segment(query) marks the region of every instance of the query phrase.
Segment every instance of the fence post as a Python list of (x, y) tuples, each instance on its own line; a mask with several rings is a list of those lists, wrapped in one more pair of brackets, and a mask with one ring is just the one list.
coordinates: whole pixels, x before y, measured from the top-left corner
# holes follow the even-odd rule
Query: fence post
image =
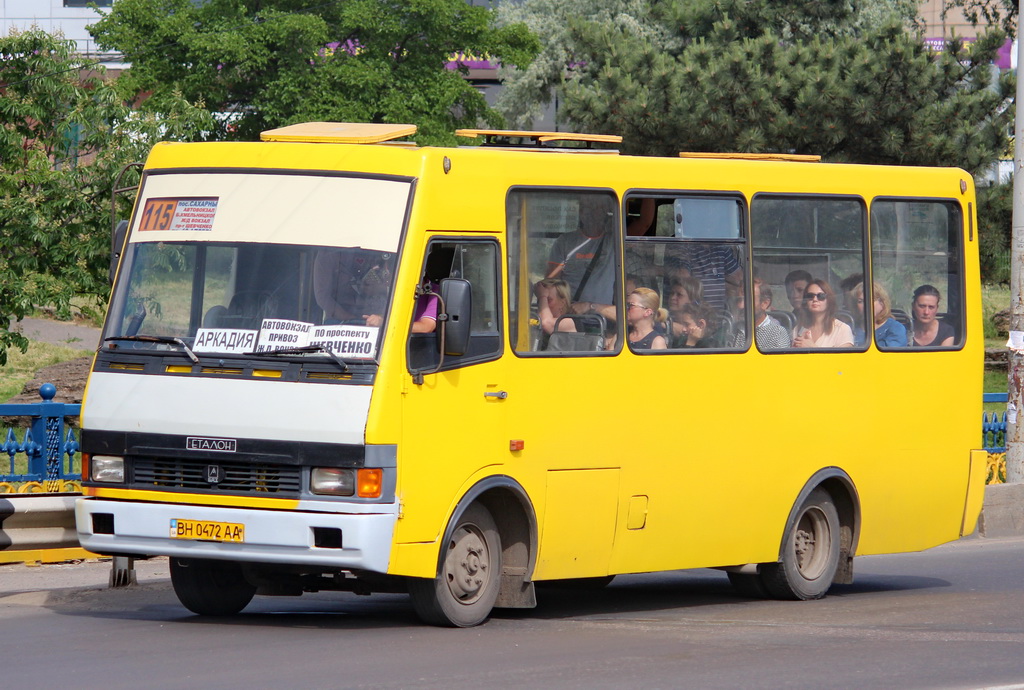
[(59, 492), (64, 478), (63, 454), (64, 456), (63, 437), (65, 404), (52, 401), (56, 394), (56, 387), (51, 383), (44, 383), (39, 390), (42, 401), (40, 405), (40, 414), (32, 418), (32, 436), (40, 446), (38, 454), (29, 456), (29, 473), (42, 477), (47, 492)]

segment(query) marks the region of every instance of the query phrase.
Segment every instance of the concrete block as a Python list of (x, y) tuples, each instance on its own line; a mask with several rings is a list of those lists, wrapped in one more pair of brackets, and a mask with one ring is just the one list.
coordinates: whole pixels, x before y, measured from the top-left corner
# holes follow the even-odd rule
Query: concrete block
[(982, 536), (991, 538), (998, 537), (1024, 536), (1024, 484), (993, 484), (985, 487), (984, 503), (978, 525), (978, 531)]

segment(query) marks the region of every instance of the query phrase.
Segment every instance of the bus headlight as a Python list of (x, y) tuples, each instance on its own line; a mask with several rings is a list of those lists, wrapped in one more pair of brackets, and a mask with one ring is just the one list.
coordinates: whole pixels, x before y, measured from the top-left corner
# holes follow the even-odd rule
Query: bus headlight
[(118, 456), (92, 455), (90, 465), (90, 473), (92, 481), (106, 483), (123, 483), (125, 480), (124, 463), (124, 458)]
[(311, 471), (310, 488), (311, 492), (315, 494), (347, 496), (352, 496), (355, 491), (355, 472), (350, 469), (315, 467)]

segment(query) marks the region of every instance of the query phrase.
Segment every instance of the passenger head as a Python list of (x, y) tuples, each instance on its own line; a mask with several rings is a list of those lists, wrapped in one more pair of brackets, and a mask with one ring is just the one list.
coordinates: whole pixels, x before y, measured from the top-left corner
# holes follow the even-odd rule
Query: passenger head
[(544, 288), (544, 294), (547, 301), (547, 306), (554, 316), (560, 316), (568, 313), (571, 309), (571, 295), (568, 283), (564, 280), (551, 278), (540, 281), (539, 285)]
[(938, 313), (939, 304), (941, 300), (941, 295), (938, 289), (931, 285), (926, 284), (917, 288), (913, 293), (912, 310), (914, 320), (923, 323), (928, 323), (935, 320)]
[(687, 337), (687, 341), (696, 341), (705, 337), (711, 329), (710, 326), (711, 319), (709, 311), (704, 307), (695, 303), (690, 303), (683, 306), (679, 311), (678, 320), (683, 332)]
[(639, 287), (628, 294), (626, 306), (626, 314), (628, 323), (634, 323), (644, 318), (651, 318), (654, 322), (661, 323), (667, 320), (667, 311), (660, 306), (660, 297), (657, 292), (649, 288)]
[[(882, 285), (877, 282), (873, 282), (873, 302), (872, 309), (874, 326), (878, 327), (891, 317), (891, 303), (889, 295)], [(854, 288), (853, 292), (859, 305), (863, 308), (865, 301), (864, 286), (862, 282)]]
[(787, 295), (794, 311), (796, 311), (802, 308), (803, 293), (812, 277), (806, 270), (793, 270), (785, 277), (785, 286), (787, 291)]
[(834, 291), (826, 280), (819, 279), (811, 279), (807, 284), (803, 296), (803, 308), (800, 312), (800, 324), (806, 326), (810, 326), (817, 322), (821, 321), (826, 333), (831, 333), (833, 322), (838, 311)]
[(843, 295), (843, 305), (845, 309), (851, 312), (862, 311), (862, 309), (858, 309), (857, 298), (854, 292), (855, 288), (863, 283), (863, 273), (855, 273), (847, 277), (840, 282), (839, 287)]
[(588, 237), (596, 238), (601, 236), (609, 230), (614, 215), (614, 211), (609, 198), (603, 195), (599, 196), (595, 195), (581, 199), (579, 209), (579, 230)]
[(669, 290), (667, 301), (668, 308), (672, 311), (677, 311), (685, 304), (693, 302), (700, 303), (703, 298), (703, 286), (700, 280), (691, 276), (682, 276), (673, 281)]

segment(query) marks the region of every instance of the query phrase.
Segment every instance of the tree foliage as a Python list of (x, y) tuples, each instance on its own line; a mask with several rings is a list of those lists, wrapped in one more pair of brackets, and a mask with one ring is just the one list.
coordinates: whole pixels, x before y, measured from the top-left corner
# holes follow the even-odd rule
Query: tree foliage
[(6, 350), (13, 345), (25, 349), (27, 341), (11, 329), (12, 323), (31, 313), (36, 305), (55, 306), (59, 315), (68, 316), (72, 298), (85, 295), (99, 303), (106, 299), (106, 278), (110, 248), (110, 198), (115, 176), (126, 163), (143, 159), (150, 145), (158, 139), (179, 139), (210, 124), (204, 114), (178, 98), (168, 98), (169, 111), (132, 111), (95, 69), (73, 56), (74, 43), (34, 30), (0, 38), (0, 228), (0, 365), (6, 362)]
[(1019, 9), (1017, 0), (947, 0), (944, 12), (948, 12), (952, 8), (959, 8), (970, 23), (976, 26), (998, 26), (1011, 37), (1016, 37), (1017, 21)]
[(847, 2), (834, 0), (794, 4), (755, 0), (695, 0), (662, 4), (664, 21), (677, 28), (682, 48), (671, 52), (619, 26), (589, 22), (572, 22), (571, 29), (586, 58), (566, 85), (566, 116), (583, 130), (622, 133), (627, 152), (670, 155), (679, 150), (815, 153), (833, 161), (891, 164), (957, 165), (976, 173), (988, 168), (1006, 149), (1012, 84), (1008, 77), (998, 78), (990, 63), (1004, 36), (998, 30), (980, 37), (969, 52), (957, 42), (941, 53), (928, 52), (917, 32), (908, 31), (901, 17), (892, 17), (875, 26), (859, 25)]
[(89, 29), (101, 46), (120, 51), (133, 66), (120, 84), (127, 94), (150, 93), (158, 102), (177, 88), (189, 100), (203, 99), (211, 111), (222, 115), (214, 138), (254, 139), (264, 129), (305, 121), (407, 122), (419, 125), (418, 141), (434, 144), (455, 144), (454, 128), (499, 123), (498, 116), (459, 71), (446, 68), (451, 56), (460, 53), (494, 58), (510, 64), (526, 65), (539, 48), (536, 38), (519, 24), (495, 28), (491, 11), (469, 5), (462, 0), (354, 0), (314, 3), (304, 0), (148, 0), (119, 0), (108, 15)]
[[(502, 3), (497, 12), (499, 24), (524, 23), (540, 38), (543, 48), (535, 60), (524, 70), (507, 65), (502, 71), (504, 88), (496, 105), (514, 127), (527, 127), (540, 117), (553, 98), (564, 77), (571, 74), (574, 68), (586, 63), (589, 45), (577, 40), (580, 34), (571, 26), (580, 22), (591, 22), (615, 28), (650, 43), (654, 49), (677, 55), (689, 39), (709, 30), (717, 14), (702, 5), (680, 7), (681, 17), (674, 16), (665, 3), (648, 0), (525, 0), (521, 3)], [(917, 0), (860, 0), (855, 9), (846, 3), (820, 2), (804, 4), (805, 12), (791, 12), (789, 3), (764, 3), (749, 9), (746, 3), (717, 2), (718, 15), (738, 16), (734, 6), (738, 4), (750, 31), (756, 30), (756, 22), (768, 20), (778, 25), (784, 40), (804, 40), (813, 31), (828, 35), (871, 27), (893, 18), (909, 27), (917, 22)], [(681, 23), (692, 21), (685, 32), (679, 29)], [(567, 124), (564, 118), (558, 118), (559, 124)]]

